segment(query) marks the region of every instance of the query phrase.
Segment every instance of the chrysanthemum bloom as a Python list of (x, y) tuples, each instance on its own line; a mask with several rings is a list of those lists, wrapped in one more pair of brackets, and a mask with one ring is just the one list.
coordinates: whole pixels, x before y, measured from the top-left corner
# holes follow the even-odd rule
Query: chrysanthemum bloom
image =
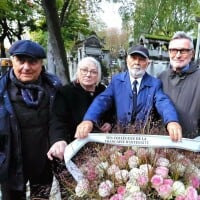
[(117, 172), (120, 171), (119, 167), (114, 164), (110, 166), (107, 170), (108, 175), (113, 175)]
[(129, 177), (131, 181), (132, 179), (135, 180), (141, 175), (142, 175), (142, 170), (141, 170), (137, 168), (132, 168), (129, 172)]
[(138, 192), (126, 194), (124, 197), (124, 200), (147, 200), (147, 198), (145, 194), (142, 192), (140, 191)]
[(160, 166), (155, 169), (155, 173), (158, 175), (160, 175), (164, 178), (167, 178), (169, 170), (167, 167)]
[(111, 200), (123, 200), (123, 195), (119, 194), (117, 194), (113, 195), (110, 199)]
[(160, 197), (162, 197), (164, 199), (168, 199), (169, 197), (169, 200), (172, 196), (172, 192), (173, 190), (172, 186), (171, 186), (167, 184), (162, 184), (164, 185), (160, 185), (157, 190)]
[(139, 169), (141, 170), (142, 174), (148, 177), (149, 176), (149, 172), (150, 174), (152, 170), (153, 169), (151, 165), (149, 164), (143, 164), (141, 165), (140, 165)]
[(144, 175), (139, 175), (137, 179), (137, 181), (138, 185), (142, 187), (146, 187), (148, 184), (148, 177)]
[(156, 165), (159, 166), (168, 167), (170, 163), (169, 160), (163, 157), (159, 157), (157, 160)]
[(114, 184), (109, 180), (105, 180), (107, 181), (101, 182), (101, 184), (99, 186), (98, 192), (101, 197), (106, 197), (110, 195), (113, 188), (114, 188)]
[(124, 152), (124, 156), (128, 159), (133, 155), (135, 155), (135, 151), (131, 149), (128, 149), (128, 150)]
[(194, 187), (190, 186), (186, 189), (186, 195), (185, 200), (198, 200), (198, 195), (197, 191)]
[(171, 186), (173, 185), (174, 181), (172, 179), (168, 178), (163, 180), (163, 184), (167, 184)]
[(198, 188), (200, 187), (200, 178), (196, 176), (193, 176), (189, 179), (192, 179), (190, 181), (192, 186), (197, 189)]
[(118, 182), (122, 183), (127, 181), (129, 177), (129, 172), (126, 170), (119, 170), (121, 171), (117, 171), (115, 174), (115, 177)]
[(139, 164), (139, 158), (136, 156), (134, 155), (130, 157), (128, 161), (128, 164), (130, 168), (134, 168), (138, 166)]
[(88, 193), (89, 189), (89, 181), (86, 179), (81, 179), (83, 180), (79, 181), (75, 189), (76, 194), (78, 197), (82, 197)]
[(180, 181), (176, 181), (174, 182), (172, 188), (173, 186), (173, 192), (174, 196), (178, 196), (184, 194), (185, 192), (185, 188), (184, 184)]
[(163, 177), (160, 175), (154, 175), (154, 177), (153, 175), (151, 179), (152, 187), (156, 188), (161, 185), (163, 184)]
[(99, 177), (103, 177), (105, 172), (109, 166), (108, 162), (106, 161), (107, 162), (102, 162), (98, 164), (97, 165), (95, 169), (98, 174)]
[(126, 190), (125, 186), (119, 186), (117, 190), (117, 193), (123, 195), (124, 194)]

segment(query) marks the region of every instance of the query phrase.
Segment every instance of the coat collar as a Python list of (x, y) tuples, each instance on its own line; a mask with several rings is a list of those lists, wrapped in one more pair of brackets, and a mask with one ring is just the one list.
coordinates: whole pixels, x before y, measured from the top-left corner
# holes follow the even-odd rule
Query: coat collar
[[(141, 89), (145, 87), (149, 87), (153, 86), (152, 78), (154, 78), (146, 72), (145, 73), (142, 79), (140, 89)], [(124, 72), (120, 73), (118, 77), (117, 78), (119, 81), (127, 83), (128, 82), (129, 82), (131, 86), (129, 74), (127, 70), (126, 72)]]

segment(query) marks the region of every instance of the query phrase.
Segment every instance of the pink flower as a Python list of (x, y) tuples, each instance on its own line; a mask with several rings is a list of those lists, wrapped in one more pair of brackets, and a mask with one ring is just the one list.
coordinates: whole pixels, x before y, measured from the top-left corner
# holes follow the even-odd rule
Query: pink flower
[(174, 181), (171, 179), (164, 179), (163, 182), (163, 184), (167, 184), (171, 186), (173, 185)]
[(160, 175), (154, 175), (151, 179), (152, 186), (156, 188), (157, 187), (163, 184), (163, 177)]
[(131, 150), (133, 149), (128, 149), (128, 150), (124, 152), (124, 156), (128, 159), (133, 155), (135, 155), (135, 151)]
[(200, 179), (198, 177), (194, 176), (191, 178), (191, 183), (194, 188), (199, 188), (200, 186)]
[(185, 195), (179, 195), (174, 199), (177, 200), (185, 200)]
[(98, 176), (95, 170), (96, 169), (92, 167), (88, 169), (87, 174), (87, 179), (93, 181), (91, 180), (95, 180), (97, 177)]
[(173, 189), (172, 186), (171, 186), (167, 184), (164, 184), (160, 186), (159, 187), (157, 190), (159, 195), (164, 199), (166, 199), (170, 197), (172, 193)]
[(126, 187), (124, 186), (119, 186), (117, 190), (117, 193), (123, 195), (126, 191)]
[(157, 167), (155, 171), (156, 174), (159, 175), (160, 175), (164, 178), (166, 178), (168, 175), (169, 169), (165, 167), (161, 166), (159, 167)]
[(123, 200), (123, 196), (120, 194), (116, 194), (114, 195), (109, 199), (112, 200)]
[(139, 185), (140, 186), (146, 186), (148, 183), (148, 178), (147, 177), (143, 175), (139, 175), (137, 178), (137, 182)]
[(186, 195), (185, 200), (198, 200), (198, 195), (197, 191), (194, 187), (190, 186), (186, 189)]

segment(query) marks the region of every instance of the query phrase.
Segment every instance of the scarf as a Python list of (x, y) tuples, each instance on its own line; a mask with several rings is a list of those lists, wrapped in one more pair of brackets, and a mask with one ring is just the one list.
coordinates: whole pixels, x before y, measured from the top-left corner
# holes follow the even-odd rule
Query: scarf
[(24, 83), (18, 80), (15, 76), (13, 70), (11, 70), (10, 77), (13, 82), (19, 90), (21, 92), (22, 98), (25, 103), (28, 107), (37, 107), (41, 102), (45, 94), (45, 92), (43, 88), (41, 86), (41, 77), (37, 82), (31, 83)]

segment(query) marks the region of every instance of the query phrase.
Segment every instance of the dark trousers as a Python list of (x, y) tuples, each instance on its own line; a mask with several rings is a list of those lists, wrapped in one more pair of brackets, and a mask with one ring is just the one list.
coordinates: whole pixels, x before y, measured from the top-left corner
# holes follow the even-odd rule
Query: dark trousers
[[(40, 185), (42, 184), (31, 185), (30, 183), (30, 199), (33, 200), (48, 200), (50, 196), (50, 194), (52, 183), (48, 184), (46, 184)], [(26, 186), (25, 189), (23, 191), (13, 190), (9, 188), (10, 187), (5, 184), (3, 184), (1, 185), (2, 199), (0, 200), (26, 200)]]

